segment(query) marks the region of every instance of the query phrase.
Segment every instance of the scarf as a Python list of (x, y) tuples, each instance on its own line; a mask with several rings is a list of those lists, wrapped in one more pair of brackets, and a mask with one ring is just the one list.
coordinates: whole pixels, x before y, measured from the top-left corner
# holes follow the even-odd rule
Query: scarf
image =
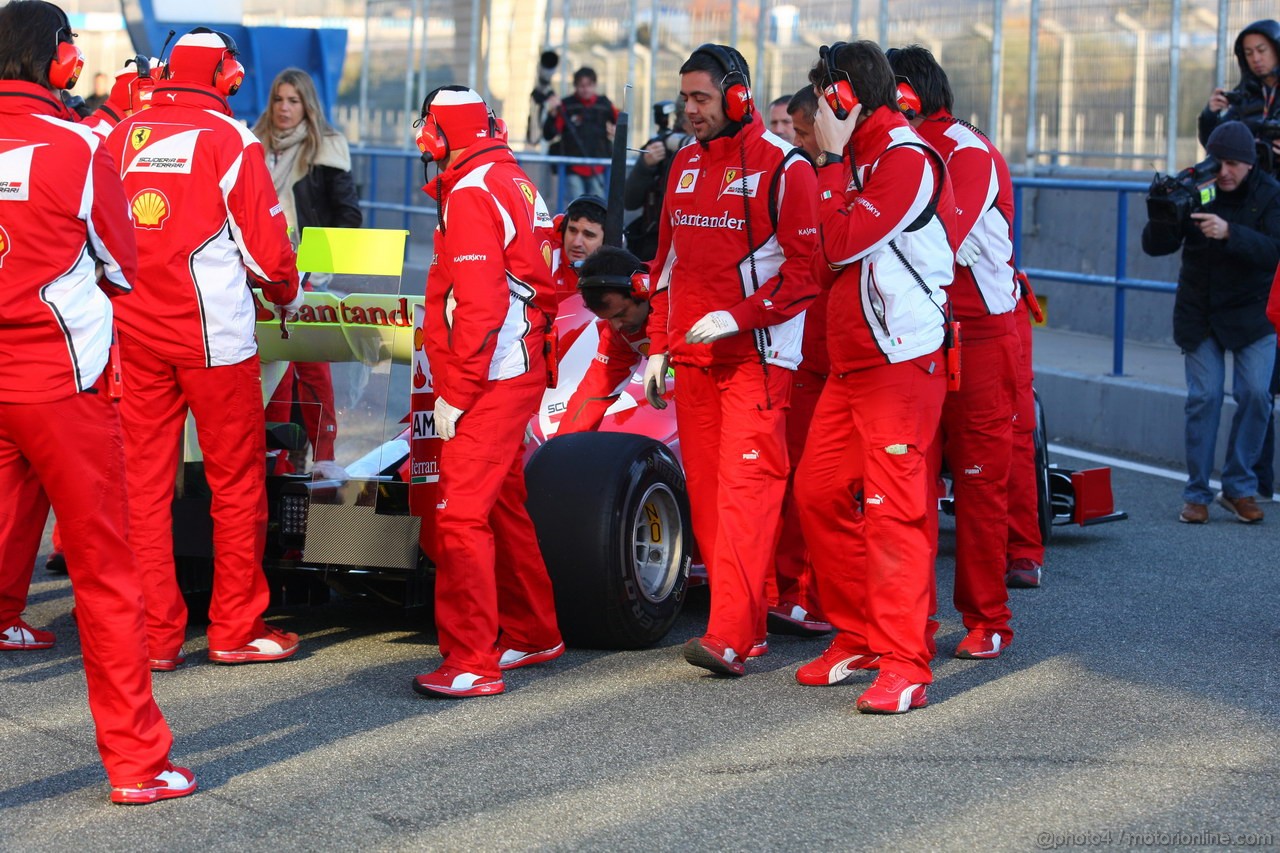
[(268, 165), (275, 189), (285, 215), (291, 241), (296, 249), (300, 239), (293, 189), (294, 184), (306, 174), (308, 168), (300, 156), (302, 144), (307, 139), (307, 127), (305, 122), (301, 122), (292, 129), (281, 132), (271, 131), (271, 147), (267, 157)]

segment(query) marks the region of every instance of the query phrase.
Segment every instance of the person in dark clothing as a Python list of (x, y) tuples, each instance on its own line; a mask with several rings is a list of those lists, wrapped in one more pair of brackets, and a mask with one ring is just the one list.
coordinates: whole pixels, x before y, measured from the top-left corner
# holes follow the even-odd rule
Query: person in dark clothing
[[(561, 99), (552, 94), (545, 104), (548, 115), (543, 128), (544, 138), (553, 142), (550, 153), (571, 157), (608, 158), (611, 154), (611, 143), (618, 111), (606, 96), (597, 94), (597, 75), (593, 68), (583, 66), (576, 71), (573, 78), (574, 93)], [(574, 198), (588, 194), (604, 196), (603, 166), (574, 165), (568, 167), (565, 174), (567, 198)]]
[(1280, 81), (1280, 24), (1270, 18), (1254, 22), (1240, 32), (1235, 41), (1234, 51), (1242, 78), (1233, 90), (1216, 87), (1198, 120), (1198, 139), (1205, 146), (1213, 130), (1225, 121), (1242, 121), (1255, 137), (1262, 160), (1259, 167), (1276, 175), (1280, 166), (1280, 98), (1276, 97)]
[[(684, 123), (684, 107), (671, 101), (663, 101), (653, 106), (655, 122), (659, 128), (657, 134), (646, 143), (642, 154), (636, 161), (627, 177), (624, 189), (624, 209), (642, 211), (628, 226), (625, 232), (628, 249), (639, 258), (646, 261), (652, 260), (657, 250), (659, 224), (672, 154), (693, 140)], [(669, 127), (674, 112), (675, 127)]]
[[(1232, 120), (1219, 125), (1210, 135), (1205, 148), (1220, 163), (1215, 198), (1182, 227), (1148, 223), (1142, 234), (1143, 251), (1152, 256), (1165, 255), (1184, 249), (1173, 315), (1174, 339), (1185, 355), (1188, 390), (1185, 434), (1188, 478), (1183, 495), (1185, 503), (1178, 519), (1184, 523), (1206, 523), (1211, 498), (1245, 524), (1261, 521), (1264, 513), (1256, 505), (1257, 477), (1253, 468), (1260, 454), (1271, 407), (1270, 382), (1276, 352), (1275, 333), (1265, 313), (1272, 277), (1280, 260), (1280, 182), (1255, 166), (1257, 154), (1252, 135), (1244, 124)], [(1230, 350), (1233, 361), (1232, 393), (1237, 406), (1222, 474), (1222, 491), (1215, 496), (1209, 487), (1224, 389), (1225, 355)]]

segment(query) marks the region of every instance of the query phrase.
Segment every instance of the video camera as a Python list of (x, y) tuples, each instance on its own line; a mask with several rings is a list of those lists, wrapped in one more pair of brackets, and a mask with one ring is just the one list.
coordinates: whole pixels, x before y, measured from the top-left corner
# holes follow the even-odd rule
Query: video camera
[(1190, 222), (1191, 214), (1198, 212), (1216, 197), (1216, 179), (1221, 167), (1215, 158), (1210, 157), (1172, 176), (1155, 173), (1146, 201), (1149, 219), (1152, 224), (1181, 229)]
[(671, 118), (675, 113), (676, 109), (676, 105), (674, 101), (666, 100), (653, 103), (652, 110), (652, 115), (654, 123), (658, 128), (658, 136), (665, 138), (665, 135), (672, 132), (670, 126)]

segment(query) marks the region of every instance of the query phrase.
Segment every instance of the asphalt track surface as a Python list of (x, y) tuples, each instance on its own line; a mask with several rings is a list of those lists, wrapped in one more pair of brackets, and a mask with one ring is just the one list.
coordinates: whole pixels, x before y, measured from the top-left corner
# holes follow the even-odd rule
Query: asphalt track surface
[[(1126, 523), (1056, 530), (1043, 589), (1013, 592), (1017, 637), (1011, 651), (995, 662), (937, 659), (929, 707), (897, 718), (859, 715), (852, 703), (871, 675), (831, 688), (800, 688), (792, 673), (824, 647), (822, 641), (779, 638), (743, 679), (717, 679), (683, 663), (677, 647), (705, 624), (706, 599), (697, 595), (662, 646), (642, 652), (571, 651), (557, 662), (509, 673), (507, 695), (461, 701), (427, 700), (410, 691), (410, 677), (437, 665), (433, 636), (413, 620), (358, 601), (275, 611), (271, 621), (305, 635), (297, 660), (242, 668), (208, 665), (199, 629), (188, 634), (188, 666), (155, 679), (156, 694), (176, 733), (175, 759), (196, 769), (202, 790), (190, 798), (140, 807), (111, 806), (92, 740), (67, 581), (37, 571), (27, 618), (58, 632), (58, 645), (48, 652), (0, 652), (0, 850), (489, 850), (1067, 849), (1071, 847), (1276, 846), (1280, 841), (1280, 705), (1277, 675), (1280, 504), (1263, 504), (1270, 517), (1260, 525), (1243, 526), (1216, 507), (1207, 527), (1179, 525), (1180, 484), (1144, 474), (1115, 471), (1117, 504), (1132, 515)], [(940, 654), (948, 653), (963, 632), (952, 609), (943, 606)], [(952, 566), (949, 522), (944, 522), (942, 576)]]

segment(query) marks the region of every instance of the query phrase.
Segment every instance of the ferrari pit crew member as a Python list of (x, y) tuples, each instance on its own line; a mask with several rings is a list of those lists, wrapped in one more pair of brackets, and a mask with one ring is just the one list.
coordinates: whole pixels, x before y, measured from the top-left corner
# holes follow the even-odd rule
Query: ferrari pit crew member
[(443, 665), (415, 678), (414, 690), (430, 697), (472, 697), (504, 692), (502, 671), (555, 659), (563, 653), (551, 584), (527, 510), (523, 463), (523, 436), (548, 384), (547, 342), (556, 306), (550, 268), (542, 250), (552, 237), (552, 221), (541, 195), (519, 166), (507, 145), (495, 136), (495, 118), (479, 94), (463, 86), (447, 86), (431, 92), (424, 101), (418, 142), (426, 161), (438, 164), (438, 176), (423, 189), (436, 200), (440, 214), (426, 287), (425, 342), (437, 394), (433, 423), (442, 440), (436, 542), (422, 543), (436, 564), (435, 614)]
[(563, 216), (558, 217), (558, 247), (554, 254), (553, 263), (556, 297), (561, 300), (577, 292), (578, 268), (589, 256), (603, 245), (607, 206), (605, 200), (596, 195), (583, 195), (570, 202)]
[(1014, 211), (1012, 183), (1005, 160), (983, 133), (952, 116), (953, 95), (946, 73), (926, 48), (915, 45), (889, 51), (887, 56), (908, 106), (907, 118), (924, 140), (943, 156), (957, 206), (955, 240), (960, 241), (953, 282), (947, 291), (952, 317), (960, 323), (962, 372), (959, 388), (948, 391), (943, 408), (940, 451), (951, 472), (956, 506), (956, 556), (954, 603), (968, 632), (953, 653), (961, 659), (998, 658), (1013, 638), (1007, 588), (1005, 584), (1009, 502), (1008, 483), (1012, 454), (1014, 401), (1022, 348), (1014, 325), (1021, 295), (1013, 264), (1012, 224)]
[[(833, 626), (822, 617), (812, 565), (804, 540), (793, 490), (795, 468), (802, 456), (813, 413), (822, 390), (829, 364), (826, 341), (826, 308), (829, 290), (822, 288), (805, 314), (801, 362), (793, 374), (790, 405), (786, 423), (787, 453), (792, 466), (783, 505), (782, 525), (774, 559), (774, 572), (767, 578), (766, 591), (768, 606), (767, 626), (770, 633), (813, 636), (829, 633)], [(785, 106), (793, 124), (795, 143), (813, 160), (821, 153), (813, 133), (813, 119), (818, 100), (811, 87), (806, 87), (787, 100)], [(831, 275), (824, 262), (814, 274)]]
[(271, 628), (261, 619), (270, 598), (261, 563), (266, 537), (265, 422), (255, 335), (255, 309), (246, 276), (262, 288), (265, 297), (291, 314), (302, 301), (294, 254), (259, 140), (232, 118), (227, 100), (244, 78), (233, 40), (223, 34), (199, 27), (179, 38), (169, 57), (169, 76), (156, 87), (151, 108), (120, 122), (106, 142), (118, 163), (133, 217), (139, 252), (139, 287), (118, 315), (127, 391), (122, 399), (130, 515), (129, 537), (145, 578), (151, 667), (162, 672), (182, 664), (187, 612), (175, 575), (170, 508), (186, 413), (193, 413), (212, 500), (214, 575), (208, 630), (209, 659), (215, 663), (236, 664), (282, 660), (297, 652), (297, 635)]
[[(49, 504), (34, 493), (47, 492), (61, 525), (75, 601), (88, 693), (99, 752), (111, 784), (110, 800), (120, 803), (145, 803), (188, 795), (197, 789), (194, 774), (169, 762), (172, 735), (153, 697), (146, 659), (142, 580), (125, 537), (127, 521), (120, 488), (125, 473), (120, 424), (108, 371), (114, 297), (128, 298), (137, 272), (137, 254), (120, 180), (99, 136), (65, 119), (58, 91), (72, 86), (83, 62), (64, 11), (40, 0), (14, 0), (0, 10), (0, 187), (0, 268), (5, 286), (0, 293), (0, 529), (1, 533), (0, 589), (9, 589), (16, 566), (10, 551), (25, 550), (28, 577), (34, 554), (16, 541), (30, 532), (13, 530), (29, 510), (21, 501), (35, 499), (43, 513)], [(4, 638), (33, 634), (18, 617), (1, 626)]]
[(824, 47), (809, 77), (823, 95), (814, 125), (823, 153), (817, 158), (823, 253), (827, 264), (842, 268), (831, 287), (828, 317), (844, 319), (827, 325), (830, 372), (815, 412), (805, 452), (797, 470), (795, 492), (825, 614), (839, 632), (825, 653), (796, 672), (800, 684), (833, 685), (858, 668), (880, 667), (876, 681), (856, 701), (860, 712), (901, 713), (925, 705), (931, 674), (926, 629), (932, 597), (936, 520), (932, 518), (929, 452), (939, 425), (945, 392), (944, 310), (955, 257), (947, 236), (955, 230), (955, 204), (940, 157), (915, 134), (898, 108), (894, 75), (877, 44), (860, 41)]
[(706, 43), (695, 50), (681, 68), (681, 91), (696, 143), (674, 153), (656, 255), (651, 267), (656, 276), (650, 320), (651, 353), (645, 372), (646, 394), (653, 405), (663, 407), (668, 360), (675, 365), (681, 391), (677, 417), (695, 534), (707, 566), (711, 588), (711, 610), (706, 634), (684, 645), (687, 662), (726, 675), (744, 675), (744, 657), (763, 652), (766, 623), (765, 586), (777, 540), (788, 470), (785, 425), (794, 369), (800, 361), (804, 314), (816, 292), (811, 267), (817, 247), (816, 191), (812, 166), (799, 150), (765, 130), (750, 97), (749, 68), (734, 48)]
[(599, 340), (596, 354), (569, 401), (557, 431), (561, 435), (594, 430), (598, 428), (607, 410), (620, 397), (649, 351), (648, 321), (650, 313), (648, 268), (646, 264), (627, 250), (606, 245), (589, 255), (579, 270), (578, 288), (588, 309), (599, 318), (596, 324)]

